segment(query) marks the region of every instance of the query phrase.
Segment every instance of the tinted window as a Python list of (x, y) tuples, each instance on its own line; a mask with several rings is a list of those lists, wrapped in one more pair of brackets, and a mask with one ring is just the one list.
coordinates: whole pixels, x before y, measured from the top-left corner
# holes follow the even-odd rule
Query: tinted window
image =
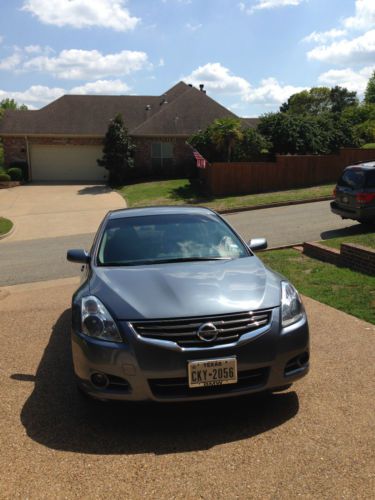
[(189, 215), (166, 215), (135, 217), (109, 220), (104, 232), (99, 246), (98, 259), (98, 265), (132, 265), (184, 260), (246, 257), (250, 254), (247, 249), (232, 230), (220, 219), (214, 215)]
[(350, 169), (345, 171), (339, 180), (338, 183), (339, 186), (348, 187), (355, 190), (357, 189), (361, 189), (364, 185), (365, 178), (365, 174), (363, 170), (359, 169)]
[(375, 188), (375, 169), (371, 171), (368, 171), (366, 175), (366, 180), (365, 184), (366, 188)]

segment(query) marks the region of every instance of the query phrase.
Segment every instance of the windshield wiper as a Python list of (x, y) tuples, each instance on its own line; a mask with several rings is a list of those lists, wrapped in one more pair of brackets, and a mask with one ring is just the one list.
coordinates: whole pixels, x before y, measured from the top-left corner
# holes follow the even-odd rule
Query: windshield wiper
[(190, 262), (208, 261), (225, 260), (231, 260), (231, 258), (229, 257), (183, 257), (181, 258), (157, 259), (151, 261), (145, 262), (147, 263), (149, 262), (154, 264), (163, 263), (169, 263)]

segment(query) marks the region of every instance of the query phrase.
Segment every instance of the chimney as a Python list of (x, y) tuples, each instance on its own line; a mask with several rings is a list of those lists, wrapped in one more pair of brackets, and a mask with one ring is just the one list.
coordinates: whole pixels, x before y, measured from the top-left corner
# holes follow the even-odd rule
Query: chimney
[(204, 84), (200, 84), (199, 87), (201, 92), (205, 91), (203, 90), (204, 88)]

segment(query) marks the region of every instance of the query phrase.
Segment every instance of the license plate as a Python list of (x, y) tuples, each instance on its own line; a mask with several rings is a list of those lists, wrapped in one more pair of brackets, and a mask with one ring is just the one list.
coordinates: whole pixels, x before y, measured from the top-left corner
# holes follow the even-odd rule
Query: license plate
[(228, 384), (233, 384), (237, 382), (237, 359), (234, 357), (229, 357), (227, 358), (223, 358), (206, 360), (192, 361), (188, 362), (188, 370), (189, 386), (190, 388), (201, 387), (218, 386)]

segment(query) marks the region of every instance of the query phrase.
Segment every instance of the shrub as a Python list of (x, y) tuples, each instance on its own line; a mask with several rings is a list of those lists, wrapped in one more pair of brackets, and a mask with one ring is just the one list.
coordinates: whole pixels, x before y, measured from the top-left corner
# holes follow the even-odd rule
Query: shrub
[(6, 173), (0, 173), (0, 182), (3, 181), (9, 182), (11, 179), (11, 177)]
[(9, 169), (8, 169), (7, 173), (10, 177), (12, 181), (19, 181), (23, 180), (23, 172), (21, 168), (14, 167)]
[(21, 169), (22, 173), (22, 179), (27, 180), (28, 180), (28, 165), (26, 161), (13, 161), (9, 166), (8, 171), (9, 173), (9, 170), (14, 168)]

